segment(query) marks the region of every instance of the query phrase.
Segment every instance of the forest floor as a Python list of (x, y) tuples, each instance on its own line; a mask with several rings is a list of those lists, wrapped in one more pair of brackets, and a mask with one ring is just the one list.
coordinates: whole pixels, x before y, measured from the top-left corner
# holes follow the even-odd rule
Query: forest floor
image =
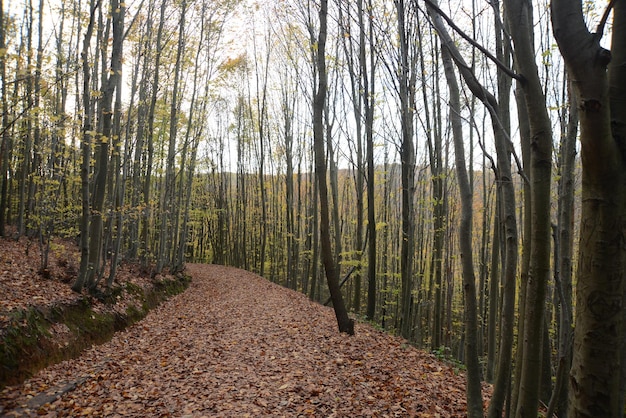
[[(387, 334), (361, 322), (356, 324), (356, 335), (352, 337), (338, 333), (333, 310), (312, 302), (303, 295), (279, 286), (249, 272), (223, 266), (190, 264), (186, 267), (193, 280), (187, 290), (160, 305), (139, 322), (123, 331), (117, 332), (109, 342), (87, 349), (80, 357), (62, 362), (42, 370), (20, 385), (6, 387), (0, 393), (0, 416), (92, 416), (283, 417), (363, 417), (367, 416), (466, 417), (465, 376), (452, 366), (407, 344), (405, 340)], [(490, 390), (485, 388), (485, 403)]]

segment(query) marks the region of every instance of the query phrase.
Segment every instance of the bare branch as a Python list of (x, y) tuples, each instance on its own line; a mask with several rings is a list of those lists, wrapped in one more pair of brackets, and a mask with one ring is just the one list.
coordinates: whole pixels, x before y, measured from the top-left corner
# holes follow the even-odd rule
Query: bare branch
[(602, 38), (604, 30), (604, 28), (608, 19), (608, 17), (614, 5), (615, 0), (610, 0), (609, 3), (605, 9), (601, 19), (598, 25), (595, 33), (594, 36), (598, 39)]
[(501, 69), (507, 75), (521, 82), (525, 81), (523, 76), (514, 72), (514, 71), (499, 60), (485, 48), (466, 34), (454, 23), (452, 19), (445, 14), (435, 3), (430, 0), (424, 0), (427, 6), (431, 8), (447, 22), (453, 30), (459, 34), (465, 40), (478, 49)]

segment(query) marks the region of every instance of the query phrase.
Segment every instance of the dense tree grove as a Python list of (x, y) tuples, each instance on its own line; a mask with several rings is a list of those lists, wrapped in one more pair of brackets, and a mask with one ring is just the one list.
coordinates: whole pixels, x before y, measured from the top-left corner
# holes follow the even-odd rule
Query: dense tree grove
[[(276, 1), (210, 0), (92, 0), (3, 2), (0, 6), (1, 133), (0, 162), (0, 235), (9, 238), (24, 236), (38, 243), (45, 269), (51, 236), (74, 238), (82, 251), (74, 291), (106, 291), (115, 286), (116, 267), (123, 261), (138, 262), (155, 273), (182, 271), (187, 261), (232, 265), (246, 269), (335, 307), (340, 331), (353, 333), (352, 317), (362, 317), (418, 345), (467, 365), (468, 415), (535, 417), (541, 403), (560, 417), (621, 417), (626, 389), (624, 250), (626, 158), (626, 6), (624, 2), (538, 1), (449, 2), (430, 0), (290, 0)], [(495, 384), (489, 409), (483, 411), (480, 380)]]

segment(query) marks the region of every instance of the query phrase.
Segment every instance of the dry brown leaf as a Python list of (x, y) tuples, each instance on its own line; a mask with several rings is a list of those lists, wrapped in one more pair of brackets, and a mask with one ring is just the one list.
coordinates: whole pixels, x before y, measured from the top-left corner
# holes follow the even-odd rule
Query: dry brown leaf
[(405, 340), (388, 335), (365, 324), (357, 324), (354, 338), (338, 334), (333, 310), (311, 302), (303, 295), (273, 284), (251, 273), (221, 266), (189, 265), (187, 270), (195, 278), (188, 290), (161, 305), (138, 324), (115, 335), (110, 342), (86, 351), (81, 357), (43, 370), (23, 385), (7, 388), (0, 393), (0, 404), (22, 405), (28, 395), (88, 376), (84, 383), (51, 404), (41, 406), (38, 411), (53, 416), (77, 416), (84, 413), (100, 416), (207, 416), (232, 417), (317, 416), (321, 417), (386, 416), (424, 416), (465, 417), (465, 378), (434, 356), (406, 345)]

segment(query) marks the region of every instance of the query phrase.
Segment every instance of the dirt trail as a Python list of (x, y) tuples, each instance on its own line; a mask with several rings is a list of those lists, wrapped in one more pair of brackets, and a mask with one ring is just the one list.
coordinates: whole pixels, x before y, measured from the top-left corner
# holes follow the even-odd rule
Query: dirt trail
[[(401, 339), (389, 336), (365, 324), (357, 323), (355, 337), (338, 334), (332, 309), (312, 303), (303, 295), (283, 288), (248, 272), (219, 265), (187, 265), (193, 280), (188, 290), (164, 303), (136, 325), (115, 335), (110, 342), (90, 349), (79, 358), (61, 363), (44, 370), (20, 386), (7, 388), (0, 393), (0, 414), (44, 416), (239, 417), (287, 417), (310, 416), (320, 417), (395, 416), (465, 416), (464, 378), (448, 366), (438, 362), (435, 357), (408, 346)], [(56, 400), (56, 391), (66, 392)]]

